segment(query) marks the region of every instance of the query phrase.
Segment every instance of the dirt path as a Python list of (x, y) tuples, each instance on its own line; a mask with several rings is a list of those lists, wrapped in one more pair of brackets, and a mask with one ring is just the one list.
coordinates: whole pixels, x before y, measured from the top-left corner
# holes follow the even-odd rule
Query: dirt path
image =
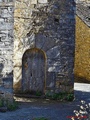
[[(88, 104), (90, 104), (90, 84), (75, 83), (75, 93), (76, 99), (72, 102), (66, 102), (64, 103), (52, 101), (47, 100), (35, 99), (22, 99), (18, 98), (17, 100), (21, 100), (21, 102), (19, 102), (19, 109), (15, 111), (12, 112), (0, 113), (0, 120), (32, 120), (33, 118), (40, 117), (45, 117), (49, 119), (50, 120), (67, 120), (71, 119), (66, 117), (75, 116), (74, 111), (75, 110), (79, 111), (81, 110), (80, 106), (82, 105), (85, 109), (85, 105)], [(87, 116), (87, 118), (89, 114), (90, 115), (90, 106), (85, 110), (83, 110), (87, 112), (88, 113), (83, 116)], [(83, 105), (80, 100), (85, 101), (85, 104), (83, 101)], [(90, 120), (90, 118), (89, 118), (86, 120)]]

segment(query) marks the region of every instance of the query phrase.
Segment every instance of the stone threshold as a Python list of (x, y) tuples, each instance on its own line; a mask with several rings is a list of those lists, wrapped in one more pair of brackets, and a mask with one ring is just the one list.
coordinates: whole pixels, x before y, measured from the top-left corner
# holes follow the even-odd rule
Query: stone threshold
[(30, 94), (14, 94), (15, 97), (19, 97), (30, 98), (45, 98), (45, 95), (38, 96)]

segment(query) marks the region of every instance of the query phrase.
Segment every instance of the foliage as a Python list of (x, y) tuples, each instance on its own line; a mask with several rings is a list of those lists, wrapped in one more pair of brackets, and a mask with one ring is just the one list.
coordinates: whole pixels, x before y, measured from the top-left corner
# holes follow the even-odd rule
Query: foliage
[(36, 96), (41, 96), (43, 94), (39, 91), (37, 91), (36, 94)]
[(1, 99), (0, 100), (0, 107), (8, 107), (6, 108), (10, 111), (16, 110), (18, 107), (18, 105), (16, 101), (11, 102), (7, 100)]
[(55, 100), (63, 100), (72, 101), (74, 99), (74, 95), (71, 93), (64, 92), (62, 93), (53, 93), (51, 94), (49, 90), (46, 94), (46, 98), (47, 98)]
[(4, 103), (3, 99), (0, 99), (0, 107), (3, 107), (4, 105)]
[(12, 102), (14, 103), (7, 102), (7, 109), (10, 111), (16, 110), (18, 107), (18, 103), (15, 101)]
[(66, 98), (68, 101), (72, 101), (74, 99), (74, 95), (72, 94), (68, 94)]

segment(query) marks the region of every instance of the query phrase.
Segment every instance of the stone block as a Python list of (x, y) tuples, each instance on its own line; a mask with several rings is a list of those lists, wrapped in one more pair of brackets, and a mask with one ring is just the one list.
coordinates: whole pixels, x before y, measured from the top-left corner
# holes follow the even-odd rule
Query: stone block
[(12, 78), (8, 77), (3, 79), (3, 84), (4, 88), (10, 89), (11, 87), (11, 90), (13, 86), (13, 82)]
[(55, 90), (55, 93), (61, 93), (66, 92), (66, 86), (64, 85), (60, 85), (60, 87), (58, 83), (57, 87), (58, 86)]
[(0, 107), (0, 112), (6, 112), (7, 111), (7, 107)]
[[(29, 79), (32, 75), (32, 71), (30, 75), (30, 69), (27, 72), (25, 67), (25, 75), (24, 77), (23, 67), (22, 62), (23, 64), (22, 57), (26, 50), (34, 48), (37, 49), (41, 50), (45, 55), (45, 64), (41, 64), (44, 62), (40, 62), (44, 60), (42, 55), (40, 56), (36, 54), (33, 54), (33, 58), (35, 57), (32, 61), (32, 63), (35, 63), (35, 59), (37, 64), (34, 66), (35, 70), (37, 70), (37, 75), (33, 75), (35, 76), (33, 84), (34, 83), (36, 82), (34, 89), (39, 89), (41, 85), (45, 87), (41, 82), (40, 79), (41, 77), (43, 81), (44, 83), (46, 79), (46, 87), (46, 88), (50, 89), (51, 92), (55, 92), (55, 89), (57, 93), (65, 90), (69, 91), (69, 87), (65, 87), (65, 85), (61, 83), (64, 81), (67, 83), (67, 79), (73, 80), (72, 77), (72, 72), (74, 59), (70, 59), (75, 57), (74, 56), (74, 20), (73, 15), (74, 17), (73, 10), (73, 6), (71, 1), (67, 2), (66, 0), (57, 0), (52, 2), (51, 0), (16, 0), (15, 3), (15, 11), (12, 10), (14, 10), (13, 4), (11, 4), (12, 0), (0, 0), (0, 51), (1, 55), (0, 56), (0, 62), (4, 64), (5, 65), (0, 64), (0, 70), (1, 74), (4, 76), (3, 85), (1, 80), (0, 82), (0, 86), (1, 92), (0, 90), (0, 95), (7, 98), (8, 99), (12, 99), (13, 93), (9, 91), (8, 92), (8, 88), (12, 90), (12, 82), (7, 79), (6, 80), (7, 74), (5, 73), (10, 73), (11, 72), (13, 68), (14, 74), (14, 92), (20, 90), (23, 86), (22, 84), (24, 80), (25, 77), (25, 85), (29, 86), (28, 85)], [(41, 71), (44, 65), (45, 69), (43, 73), (39, 75), (39, 71), (43, 72)], [(63, 74), (66, 76), (56, 76), (59, 71), (61, 73), (59, 74)], [(13, 21), (14, 23), (14, 39), (13, 36)], [(14, 57), (14, 67), (12, 64), (13, 58), (11, 57)], [(29, 60), (28, 64), (31, 69), (32, 68)], [(13, 40), (14, 42), (14, 49), (13, 46)], [(38, 74), (40, 77), (36, 77)], [(14, 50), (14, 54), (13, 56), (13, 52)], [(38, 59), (36, 60), (36, 56)], [(36, 65), (38, 65), (37, 69)], [(28, 74), (28, 78), (26, 75)], [(3, 88), (2, 90), (1, 88), (2, 86)], [(26, 56), (25, 59), (26, 61)], [(33, 74), (35, 73), (34, 71)], [(67, 77), (66, 75), (67, 72)], [(56, 81), (58, 80), (59, 82)]]
[(37, 0), (31, 0), (31, 4), (37, 4)]
[(13, 89), (7, 89), (3, 86), (4, 87), (0, 87), (0, 98), (3, 99), (11, 101), (13, 101)]
[(3, 85), (2, 75), (1, 77), (0, 75), (0, 87), (4, 86)]
[(5, 98), (10, 101), (13, 101), (13, 94), (9, 92), (5, 92)]
[(48, 72), (47, 75), (47, 79), (46, 84), (47, 88), (52, 89), (56, 88), (55, 87), (55, 84), (56, 80), (55, 82), (56, 76), (55, 72)]
[(55, 58), (53, 59), (58, 58), (60, 58), (60, 53), (59, 46), (55, 46), (53, 47), (49, 50), (48, 50), (46, 54), (47, 54), (47, 57), (52, 59)]
[(4, 87), (7, 88), (12, 88), (13, 85), (11, 83), (7, 82), (5, 84), (4, 82)]
[(48, 3), (48, 0), (38, 0), (38, 3), (45, 4), (43, 3)]

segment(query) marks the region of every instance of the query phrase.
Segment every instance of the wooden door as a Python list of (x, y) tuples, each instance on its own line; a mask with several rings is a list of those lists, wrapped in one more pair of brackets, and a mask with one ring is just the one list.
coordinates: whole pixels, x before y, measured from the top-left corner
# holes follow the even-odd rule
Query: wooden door
[(42, 92), (42, 93), (44, 92), (45, 82), (45, 58), (44, 54), (41, 50), (34, 48), (33, 49), (27, 50), (24, 55), (23, 57), (22, 66), (22, 88), (23, 92), (27, 92), (25, 91), (32, 93), (34, 93), (38, 91), (38, 92)]

